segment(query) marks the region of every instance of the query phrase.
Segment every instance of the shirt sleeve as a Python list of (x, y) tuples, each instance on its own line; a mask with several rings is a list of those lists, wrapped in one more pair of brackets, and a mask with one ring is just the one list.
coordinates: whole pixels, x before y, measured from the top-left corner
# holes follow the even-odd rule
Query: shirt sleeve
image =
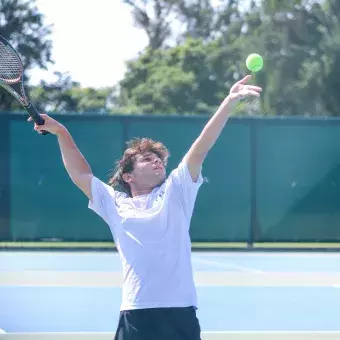
[(203, 182), (203, 178), (200, 170), (200, 172), (197, 181), (193, 181), (186, 162), (185, 157), (181, 162), (176, 169), (174, 169), (171, 175), (171, 180), (180, 193), (181, 199), (186, 215), (190, 218), (193, 212), (194, 207), (198, 191)]
[(117, 214), (117, 210), (115, 202), (116, 197), (116, 193), (114, 189), (94, 176), (92, 177), (91, 184), (91, 190), (92, 200), (89, 200), (88, 207), (101, 217), (111, 228), (114, 224), (114, 221)]

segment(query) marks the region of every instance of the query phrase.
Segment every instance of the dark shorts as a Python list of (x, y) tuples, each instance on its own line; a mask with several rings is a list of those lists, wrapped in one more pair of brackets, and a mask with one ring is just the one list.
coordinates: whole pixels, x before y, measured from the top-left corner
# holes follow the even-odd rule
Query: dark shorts
[(200, 331), (201, 333), (199, 322), (196, 316), (196, 311), (194, 307), (177, 307), (175, 308), (164, 308), (142, 309), (123, 311), (120, 312), (119, 322), (114, 340), (200, 340)]

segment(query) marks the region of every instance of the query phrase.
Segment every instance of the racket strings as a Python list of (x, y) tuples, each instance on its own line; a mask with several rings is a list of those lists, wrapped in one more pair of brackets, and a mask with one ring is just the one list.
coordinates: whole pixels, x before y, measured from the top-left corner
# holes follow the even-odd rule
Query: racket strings
[(20, 80), (22, 71), (22, 67), (19, 59), (15, 53), (9, 48), (4, 44), (0, 41), (0, 79), (5, 82), (11, 83), (16, 82)]

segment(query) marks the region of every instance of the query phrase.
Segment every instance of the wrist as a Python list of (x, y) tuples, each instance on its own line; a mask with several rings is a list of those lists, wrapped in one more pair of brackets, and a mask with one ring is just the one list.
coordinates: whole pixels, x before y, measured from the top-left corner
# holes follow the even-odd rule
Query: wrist
[(60, 124), (55, 134), (59, 137), (60, 137), (68, 133), (67, 129), (66, 128), (64, 125)]
[(240, 100), (239, 96), (235, 96), (234, 94), (229, 94), (224, 100), (222, 103), (222, 107), (226, 108), (233, 109), (234, 107), (239, 101)]
[(232, 93), (233, 94), (229, 94), (226, 98), (227, 103), (234, 103), (232, 104), (236, 103), (235, 104), (239, 102), (241, 98), (240, 97), (239, 95)]

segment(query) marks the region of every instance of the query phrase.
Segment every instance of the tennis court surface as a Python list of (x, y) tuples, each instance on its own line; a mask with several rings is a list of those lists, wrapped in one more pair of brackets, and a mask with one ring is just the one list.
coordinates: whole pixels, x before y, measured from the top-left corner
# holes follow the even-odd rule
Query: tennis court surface
[[(201, 339), (208, 340), (236, 339), (265, 340), (340, 339), (340, 253), (299, 253), (199, 252), (195, 251), (192, 256), (199, 301), (198, 315), (203, 333)], [(2, 251), (0, 255), (0, 326), (7, 334), (0, 334), (0, 339), (44, 339), (48, 340), (61, 339), (95, 339), (104, 340), (112, 339), (116, 327), (121, 299), (121, 270), (118, 254), (114, 252), (22, 252)]]

